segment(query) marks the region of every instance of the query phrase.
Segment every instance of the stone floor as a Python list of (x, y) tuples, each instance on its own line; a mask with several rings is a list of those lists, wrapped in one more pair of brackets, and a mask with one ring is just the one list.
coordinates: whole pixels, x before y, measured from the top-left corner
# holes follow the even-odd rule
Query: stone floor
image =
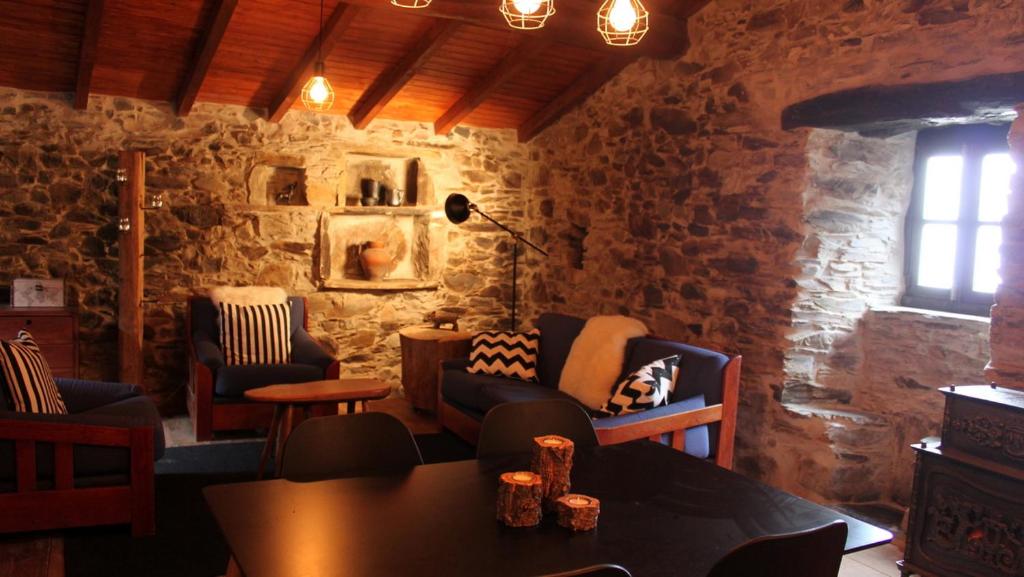
[[(22, 537), (0, 537), (0, 577), (64, 577), (63, 542), (58, 533), (30, 538)], [(903, 556), (901, 552), (894, 544), (845, 556), (839, 577), (899, 577), (895, 562)], [(416, 434), (438, 433), (441, 429), (433, 418), (414, 412), (404, 399), (392, 398), (370, 403), (370, 410), (386, 412), (399, 418)], [(164, 428), (168, 446), (185, 446), (197, 444), (192, 435), (190, 422), (187, 416), (169, 418), (164, 421)], [(227, 443), (253, 440), (252, 434), (219, 439), (215, 443)]]

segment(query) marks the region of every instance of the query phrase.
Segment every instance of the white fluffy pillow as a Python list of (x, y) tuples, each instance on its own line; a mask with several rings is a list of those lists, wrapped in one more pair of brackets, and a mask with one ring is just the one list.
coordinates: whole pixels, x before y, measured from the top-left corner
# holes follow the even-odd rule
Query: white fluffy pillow
[(219, 310), (221, 303), (243, 306), (266, 305), (274, 305), (287, 303), (288, 295), (284, 289), (277, 287), (262, 287), (258, 286), (248, 287), (232, 287), (223, 286), (212, 288), (209, 295), (215, 307)]
[(573, 343), (559, 381), (559, 390), (572, 396), (591, 409), (599, 410), (607, 400), (623, 369), (626, 343), (631, 338), (642, 337), (647, 334), (647, 328), (641, 321), (622, 316), (597, 316), (589, 319)]

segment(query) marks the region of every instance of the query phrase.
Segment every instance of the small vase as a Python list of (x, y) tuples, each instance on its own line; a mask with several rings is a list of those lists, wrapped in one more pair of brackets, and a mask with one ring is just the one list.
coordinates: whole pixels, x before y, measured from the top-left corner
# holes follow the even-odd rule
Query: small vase
[(389, 271), (391, 258), (383, 242), (373, 241), (360, 253), (360, 263), (368, 280), (377, 281), (383, 280), (386, 275)]

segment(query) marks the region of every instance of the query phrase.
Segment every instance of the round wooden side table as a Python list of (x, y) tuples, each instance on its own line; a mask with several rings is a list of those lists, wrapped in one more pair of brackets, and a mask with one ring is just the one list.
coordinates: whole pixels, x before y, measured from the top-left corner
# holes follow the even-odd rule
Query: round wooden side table
[(272, 385), (249, 390), (243, 394), (246, 399), (254, 402), (271, 403), (275, 405), (272, 421), (260, 459), (258, 478), (262, 479), (272, 447), (275, 447), (275, 472), (280, 471), (283, 449), (289, 435), (299, 423), (309, 417), (314, 406), (323, 405), (333, 405), (336, 413), (338, 403), (347, 403), (347, 413), (354, 413), (357, 404), (366, 412), (366, 401), (384, 399), (392, 392), (389, 384), (374, 378), (348, 378), (342, 379), (290, 384)]
[(469, 355), (473, 333), (438, 329), (427, 327), (409, 327), (399, 330), (402, 360), (402, 385), (406, 396), (413, 408), (417, 410), (432, 412), (436, 411), (438, 396), (440, 362), (449, 359), (467, 358)]

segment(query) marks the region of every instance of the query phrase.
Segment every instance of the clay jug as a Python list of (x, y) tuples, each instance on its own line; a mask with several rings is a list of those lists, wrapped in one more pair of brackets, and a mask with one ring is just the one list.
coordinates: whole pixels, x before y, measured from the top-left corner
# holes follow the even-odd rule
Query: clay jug
[(367, 247), (360, 254), (360, 263), (367, 278), (372, 281), (378, 281), (383, 280), (389, 270), (391, 262), (391, 258), (383, 242), (373, 241), (368, 243)]

